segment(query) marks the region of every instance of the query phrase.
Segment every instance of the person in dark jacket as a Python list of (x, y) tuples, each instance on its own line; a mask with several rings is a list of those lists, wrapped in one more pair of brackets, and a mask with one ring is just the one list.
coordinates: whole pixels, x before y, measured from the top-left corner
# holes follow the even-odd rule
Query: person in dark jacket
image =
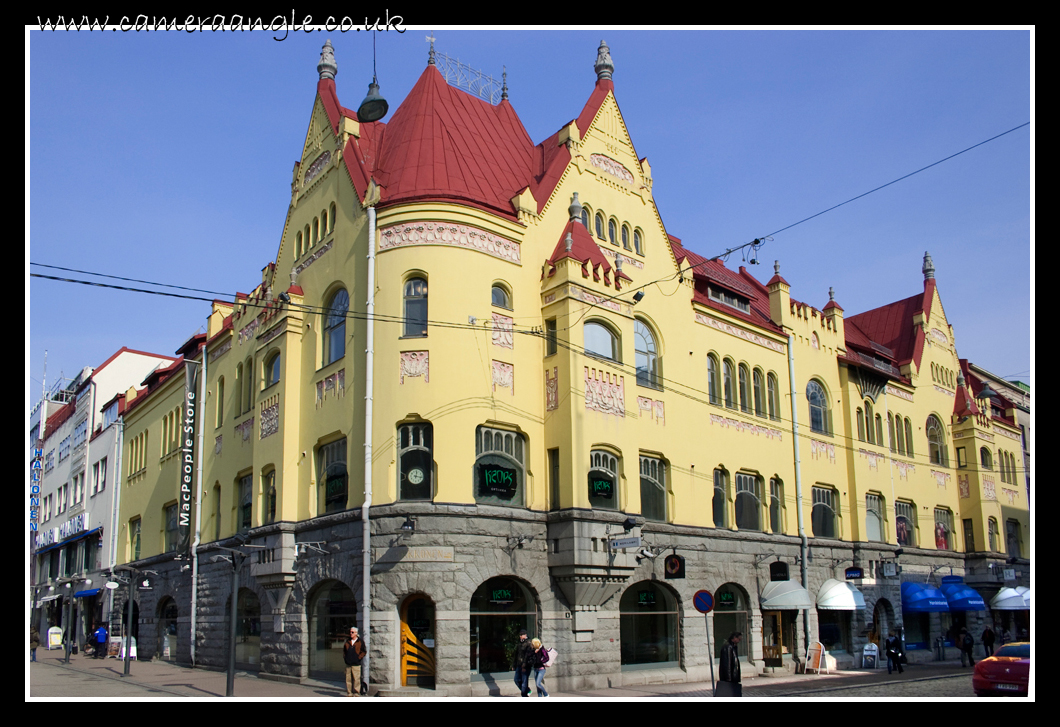
[(974, 656), (973, 652), (974, 646), (974, 640), (971, 634), (963, 627), (960, 632), (958, 644), (960, 650), (962, 667), (967, 666), (975, 666)]
[(719, 683), (714, 696), (731, 696), (738, 697), (742, 696), (742, 689), (739, 658), (737, 647), (742, 638), (742, 632), (736, 631), (731, 634), (720, 652), (719, 667)]
[(359, 637), (359, 631), (357, 627), (351, 627), (349, 637), (343, 646), (344, 661), (346, 665), (345, 672), (347, 693), (347, 697), (359, 697), (361, 684), (361, 662), (367, 653), (364, 643)]
[(984, 630), (981, 638), (986, 656), (988, 657), (992, 656), (994, 651), (993, 647), (995, 642), (995, 634), (990, 625), (987, 625)]
[(515, 673), (514, 680), (520, 691), (521, 697), (528, 697), (530, 693), (529, 680), (532, 670), (531, 660), (534, 653), (533, 645), (528, 639), (528, 632), (524, 629), (519, 632), (520, 641), (516, 648), (513, 667)]
[(885, 644), (885, 651), (888, 664), (888, 674), (891, 674), (893, 669), (897, 668), (898, 673), (902, 675), (903, 671), (901, 660), (901, 641), (897, 636), (895, 631), (892, 630)]
[(108, 634), (105, 624), (100, 622), (97, 629), (94, 633), (95, 637), (95, 658), (100, 659), (107, 658)]

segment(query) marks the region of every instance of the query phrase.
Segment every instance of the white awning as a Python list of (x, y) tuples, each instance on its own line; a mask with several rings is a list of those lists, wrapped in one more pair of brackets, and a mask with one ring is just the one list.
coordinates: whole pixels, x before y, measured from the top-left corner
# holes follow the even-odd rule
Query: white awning
[(829, 578), (822, 586), (817, 596), (816, 602), (818, 610), (829, 610), (860, 611), (866, 608), (863, 594), (850, 583)]
[(1025, 593), (1021, 593), (1013, 588), (1003, 588), (990, 600), (990, 606), (991, 610), (1029, 610), (1029, 588)]
[(800, 610), (812, 608), (814, 604), (813, 597), (797, 581), (787, 581), (772, 581), (762, 589), (760, 601), (762, 610), (787, 610), (796, 609)]

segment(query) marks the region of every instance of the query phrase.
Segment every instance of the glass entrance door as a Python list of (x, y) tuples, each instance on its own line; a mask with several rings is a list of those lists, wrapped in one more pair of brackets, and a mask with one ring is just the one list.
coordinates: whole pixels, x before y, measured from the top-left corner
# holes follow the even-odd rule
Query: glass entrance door
[(403, 686), (414, 686), (433, 689), (435, 685), (436, 665), (434, 654), (435, 644), (435, 629), (434, 604), (424, 596), (415, 595), (406, 599), (401, 609), (401, 677)]
[(764, 611), (762, 632), (763, 642), (763, 659), (766, 667), (778, 667), (783, 665), (783, 655), (792, 653), (795, 643), (794, 630), (795, 616), (798, 612), (786, 611)]

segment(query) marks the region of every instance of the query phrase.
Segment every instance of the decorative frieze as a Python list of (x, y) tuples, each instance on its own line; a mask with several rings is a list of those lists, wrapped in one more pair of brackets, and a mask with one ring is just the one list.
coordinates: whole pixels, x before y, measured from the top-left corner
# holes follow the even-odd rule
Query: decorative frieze
[(600, 370), (586, 366), (584, 370), (585, 386), (585, 408), (607, 414), (612, 414), (621, 417), (625, 417), (624, 398), (624, 377), (618, 375), (611, 372)]
[(697, 322), (722, 332), (764, 347), (779, 353), (785, 353), (785, 348), (783, 344), (764, 337), (741, 328), (736, 327), (718, 320), (706, 315), (696, 312), (695, 317)]
[(279, 426), (279, 395), (278, 393), (261, 404), (260, 415), (260, 428), (259, 439), (264, 439), (278, 432)]
[(497, 387), (510, 388), (513, 397), (515, 393), (514, 384), (514, 365), (494, 360), (492, 362), (492, 383), (493, 391), (496, 392)]
[(493, 313), (492, 318), (493, 323), (492, 328), (492, 340), (493, 344), (499, 347), (510, 349), (514, 349), (513, 332), (513, 318)]
[(909, 475), (915, 473), (915, 465), (899, 460), (892, 459), (891, 461), (893, 466), (898, 470), (899, 476), (902, 479), (908, 479)]
[(259, 345), (264, 345), (278, 336), (285, 330), (285, 325), (282, 323), (276, 326), (259, 336), (258, 341)]
[(613, 259), (622, 258), (623, 267), (632, 267), (638, 269), (643, 269), (644, 265), (642, 261), (619, 252), (608, 249), (602, 246), (599, 250), (605, 255), (603, 256)]
[(559, 403), (559, 394), (558, 367), (553, 367), (551, 376), (546, 368), (545, 373), (546, 411), (553, 411), (558, 409)]
[(665, 407), (664, 402), (645, 397), (637, 396), (638, 408), (641, 418), (654, 419), (657, 424), (665, 425)]
[(424, 376), (424, 383), (429, 383), (429, 351), (418, 351), (416, 352), (404, 352), (400, 353), (399, 371), (399, 384), (403, 384), (405, 376), (412, 377)]
[(936, 391), (943, 394), (953, 397), (956, 395), (952, 392), (936, 384), (933, 386)]
[(1020, 491), (1002, 487), (1002, 492), (1005, 497), (1010, 505), (1014, 505), (1019, 497), (1019, 492)]
[(254, 337), (261, 322), (256, 318), (255, 318), (238, 332), (238, 341), (240, 345), (246, 341)]
[(994, 431), (999, 434), (1012, 440), (1019, 442), (1022, 440), (1020, 434), (1014, 433), (1000, 427), (995, 427)]
[(996, 496), (995, 483), (993, 478), (988, 476), (983, 476), (982, 480), (983, 498), (989, 500), (997, 500)]
[(768, 439), (776, 439), (782, 442), (782, 435), (780, 431), (775, 429), (726, 417), (722, 415), (712, 413), (710, 416), (710, 421), (712, 425), (718, 425), (725, 428), (730, 428), (760, 436), (764, 436)]
[(970, 498), (969, 475), (958, 475), (958, 487), (959, 497), (962, 499), (966, 499)]
[(882, 455), (863, 449), (859, 449), (857, 454), (867, 459), (870, 469), (874, 470), (878, 470), (878, 462), (885, 459)]
[(305, 173), (304, 182), (304, 187), (307, 187), (311, 181), (323, 171), (331, 161), (331, 155), (330, 151), (325, 151), (313, 161)]
[(252, 416), (235, 426), (235, 433), (241, 442), (245, 442), (250, 441), (251, 436), (254, 426), (254, 417)]
[(331, 249), (334, 243), (334, 240), (330, 240), (314, 252), (301, 263), (293, 269), (295, 275), (299, 274), (311, 265), (323, 255)]
[(946, 334), (941, 330), (933, 327), (930, 331), (930, 338), (936, 343), (943, 345), (949, 345), (949, 340)]
[(521, 264), (521, 249), (518, 243), (474, 227), (437, 222), (417, 222), (413, 223), (394, 225), (381, 230), (379, 248), (380, 252), (400, 247), (423, 245), (455, 246), (478, 251), (515, 264)]
[(215, 439), (215, 447), (214, 451), (215, 455), (220, 455), (222, 451), (222, 435), (218, 435)]
[(952, 476), (948, 473), (932, 470), (930, 472), (931, 476), (935, 479), (936, 483), (939, 488), (945, 489)]
[(592, 154), (590, 157), (590, 162), (592, 166), (602, 170), (606, 173), (630, 184), (634, 184), (634, 176), (626, 167), (619, 162), (604, 155), (598, 154)]
[(833, 465), (835, 462), (835, 445), (831, 443), (816, 440), (811, 438), (810, 442), (811, 446), (811, 457), (814, 459), (826, 457)]
[(896, 396), (910, 402), (914, 401), (912, 393), (902, 390), (890, 385), (886, 385), (886, 393)]
[(345, 387), (344, 383), (345, 371), (343, 368), (324, 378), (316, 383), (316, 407), (319, 408), (330, 394), (339, 398), (343, 398)]
[(230, 338), (222, 344), (209, 353), (208, 362), (212, 364), (216, 360), (231, 349), (232, 345), (232, 339)]
[(576, 299), (596, 306), (605, 308), (628, 315), (631, 313), (629, 306), (625, 306), (614, 300), (608, 299), (602, 296), (596, 295), (577, 286), (572, 286), (566, 290), (569, 296)]

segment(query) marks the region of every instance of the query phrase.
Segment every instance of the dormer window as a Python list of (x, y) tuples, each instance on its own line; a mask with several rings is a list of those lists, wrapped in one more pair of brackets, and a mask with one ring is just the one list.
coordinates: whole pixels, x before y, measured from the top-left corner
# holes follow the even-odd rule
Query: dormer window
[(748, 299), (731, 292), (715, 286), (711, 284), (708, 288), (708, 294), (711, 299), (737, 309), (746, 313), (750, 313), (750, 305)]

